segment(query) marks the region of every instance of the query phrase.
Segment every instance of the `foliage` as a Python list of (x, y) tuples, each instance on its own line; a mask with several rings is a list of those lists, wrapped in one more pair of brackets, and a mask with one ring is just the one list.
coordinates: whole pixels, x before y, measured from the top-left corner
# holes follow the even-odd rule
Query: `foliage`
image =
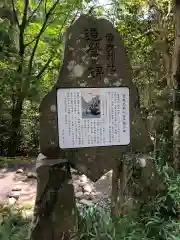
[[(139, 88), (143, 116), (148, 122), (148, 129), (154, 140), (154, 161), (156, 169), (166, 185), (166, 190), (163, 195), (157, 196), (143, 206), (136, 216), (125, 216), (114, 221), (110, 218), (109, 209), (102, 209), (97, 206), (87, 207), (79, 209), (79, 225), (78, 240), (102, 239), (147, 240), (178, 240), (180, 233), (179, 219), (180, 215), (180, 175), (174, 172), (172, 167), (173, 141), (172, 124), (173, 120), (172, 89), (172, 60), (175, 35), (171, 0), (157, 0), (153, 1), (137, 0), (126, 1), (112, 0), (110, 8), (97, 7), (97, 1), (80, 1), (74, 0), (52, 1), (48, 0), (32, 1), (13, 0), (0, 3), (0, 136), (0, 155), (8, 156), (12, 154), (10, 150), (18, 145), (18, 151), (12, 153), (29, 156), (37, 155), (39, 149), (38, 142), (39, 130), (38, 123), (39, 115), (38, 110), (41, 99), (51, 88), (56, 80), (56, 76), (63, 59), (63, 37), (67, 27), (82, 13), (87, 13), (98, 16), (104, 15), (113, 22), (123, 38), (130, 58), (133, 70), (133, 80)], [(21, 210), (3, 209), (5, 217), (0, 227), (0, 236), (2, 240), (11, 239), (27, 239), (29, 220), (22, 218)], [(0, 167), (11, 164), (13, 160), (18, 164), (19, 158), (8, 159), (0, 158)], [(134, 170), (133, 174), (137, 175)]]
[[(160, 104), (160, 110), (164, 111), (164, 104), (162, 107), (161, 100), (157, 101), (159, 97), (165, 94), (165, 98), (169, 101), (168, 95), (164, 93), (166, 89), (170, 76), (167, 67), (169, 61), (172, 53), (174, 36), (173, 22), (171, 8), (171, 1), (166, 0), (160, 1), (148, 1), (141, 0), (123, 1), (115, 0), (109, 1), (109, 8), (99, 6), (98, 1), (79, 1), (75, 0), (67, 1), (56, 1), (42, 0), (38, 2), (34, 1), (16, 1), (4, 1), (3, 8), (0, 9), (0, 19), (1, 23), (0, 32), (0, 111), (1, 115), (0, 122), (0, 143), (1, 155), (9, 155), (13, 144), (12, 139), (19, 141), (19, 149), (16, 154), (36, 154), (38, 151), (38, 123), (37, 123), (39, 103), (42, 98), (51, 88), (56, 80), (57, 73), (62, 63), (63, 53), (63, 36), (68, 26), (82, 13), (87, 13), (98, 16), (105, 15), (109, 20), (113, 22), (117, 29), (123, 37), (133, 68), (133, 79), (136, 83), (140, 93), (141, 105), (146, 113), (145, 117), (154, 114), (156, 118), (156, 112), (159, 108), (157, 102)], [(15, 19), (10, 17), (13, 11), (17, 17)], [(154, 135), (154, 127), (148, 130)], [(1, 12), (4, 7), (9, 14)], [(27, 15), (25, 10), (28, 2)], [(160, 130), (165, 131), (165, 126)], [(168, 137), (173, 134), (170, 131)], [(21, 126), (14, 129), (16, 125)], [(170, 104), (169, 110), (173, 107)], [(14, 2), (14, 9), (12, 3), (12, 2)], [(160, 115), (164, 118), (163, 114)], [(21, 141), (18, 140), (19, 136)]]
[(22, 157), (9, 158), (7, 157), (0, 157), (0, 168), (8, 168), (16, 166), (23, 166), (27, 164), (28, 165), (35, 164), (36, 162), (36, 158)]
[[(130, 217), (126, 216), (118, 219), (113, 223), (110, 217), (109, 213), (105, 208), (104, 210), (94, 206), (87, 208), (85, 208), (80, 211), (79, 232), (78, 239), (88, 240), (97, 239), (112, 239), (117, 240), (125, 239), (129, 240), (144, 239), (168, 240), (179, 239), (180, 227), (179, 219), (179, 215), (172, 206), (180, 206), (179, 195), (180, 197), (179, 179), (180, 179), (178, 175), (176, 178), (166, 175), (166, 180), (168, 185), (168, 189), (167, 194), (162, 197), (157, 197), (151, 202), (143, 206), (143, 207), (139, 213), (136, 217)], [(168, 203), (167, 199), (169, 195), (171, 197)], [(173, 200), (175, 205), (172, 204)]]
[[(93, 206), (82, 210), (80, 217), (79, 224), (79, 239), (83, 240), (96, 239), (105, 239), (109, 240), (114, 239), (112, 240), (121, 239), (130, 239), (129, 236), (133, 234), (133, 239), (137, 239), (143, 236), (143, 234), (139, 228), (138, 223), (137, 226), (136, 224), (132, 219), (124, 218), (117, 220), (116, 224), (116, 228), (110, 217), (103, 209), (99, 209)], [(136, 226), (136, 229), (134, 227)]]
[[(105, 205), (101, 206), (97, 205), (79, 207), (78, 230), (76, 236), (78, 240), (137, 240), (141, 239), (146, 240), (179, 240), (180, 228), (179, 218), (180, 216), (179, 212), (180, 200), (180, 175), (174, 175), (170, 167), (165, 166), (163, 172), (167, 187), (167, 191), (162, 197), (158, 196), (152, 201), (143, 206), (140, 211), (136, 216), (126, 216), (112, 220), (110, 216), (110, 205)], [(30, 222), (31, 219), (24, 218), (24, 214), (22, 214), (25, 209), (16, 206), (8, 207), (1, 206), (0, 211), (1, 220), (0, 233), (0, 237), (2, 240), (11, 239), (13, 240), (18, 239), (27, 239)]]
[[(164, 73), (166, 72), (166, 68), (164, 60), (164, 50), (162, 47), (166, 43), (166, 39), (161, 39), (160, 33), (158, 32), (161, 27), (161, 31), (166, 31), (168, 42), (172, 44), (173, 37), (172, 18), (165, 18), (165, 14), (167, 14), (168, 8), (168, 1), (164, 0), (162, 5), (159, 1), (152, 1), (153, 7), (151, 6), (150, 2), (141, 0), (141, 1), (134, 0), (132, 1), (119, 1), (115, 0), (111, 11), (115, 14), (111, 14), (111, 21), (113, 21), (124, 40), (132, 65), (133, 69), (134, 79), (139, 89), (142, 103), (142, 105), (149, 108), (150, 106), (163, 89), (166, 88), (166, 78)], [(161, 26), (159, 26), (159, 22), (162, 17), (164, 19)], [(158, 16), (159, 12), (164, 13), (164, 16)], [(173, 49), (168, 46), (170, 51)], [(167, 27), (169, 31), (167, 33)]]
[(93, 1), (79, 1), (75, 0), (67, 1), (51, 1), (47, 0), (33, 1), (11, 0), (13, 1), (5, 1), (1, 4), (0, 11), (0, 102), (0, 110), (1, 114), (0, 123), (0, 130), (1, 137), (0, 146), (1, 150), (0, 155), (31, 154), (37, 154), (38, 150), (38, 125), (37, 123), (39, 103), (42, 98), (50, 89), (56, 80), (57, 72), (62, 63), (63, 55), (63, 36), (68, 26), (74, 22), (74, 21), (81, 12), (86, 12), (93, 3)]
[(0, 209), (1, 217), (2, 217), (1, 221), (0, 230), (0, 239), (4, 240), (8, 240), (10, 239), (15, 240), (28, 239), (29, 227), (29, 219), (22, 216), (22, 213), (23, 209), (18, 207), (7, 207), (1, 206)]

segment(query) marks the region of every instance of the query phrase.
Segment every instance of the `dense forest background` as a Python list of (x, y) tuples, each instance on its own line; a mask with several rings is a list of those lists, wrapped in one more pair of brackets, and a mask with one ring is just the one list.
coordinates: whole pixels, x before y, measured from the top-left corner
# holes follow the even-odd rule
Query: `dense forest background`
[[(42, 99), (54, 85), (63, 60), (64, 48), (64, 35), (67, 29), (82, 13), (105, 18), (112, 22), (122, 37), (133, 69), (133, 80), (137, 85), (139, 92), (142, 116), (147, 122), (148, 130), (154, 145), (154, 150), (146, 158), (141, 160), (137, 166), (137, 155), (123, 160), (123, 170), (120, 175), (120, 188), (117, 187), (114, 200), (117, 207), (113, 213), (121, 217), (116, 224), (116, 232), (111, 221), (106, 219), (101, 212), (90, 209), (82, 214), (79, 222), (81, 231), (86, 237), (88, 232), (90, 237), (77, 239), (106, 239), (102, 237), (109, 236), (107, 239), (153, 239), (179, 240), (180, 232), (179, 218), (180, 214), (180, 177), (179, 173), (180, 167), (180, 4), (178, 0), (110, 0), (103, 4), (103, 0), (99, 1), (95, 0), (0, 0), (0, 156), (6, 157), (25, 156), (31, 157), (39, 154), (39, 106)], [(136, 200), (132, 204), (138, 206), (135, 218), (129, 218), (128, 212), (128, 218), (123, 218), (125, 215), (124, 206), (127, 198)], [(93, 225), (96, 221), (101, 225)], [(119, 201), (116, 196), (120, 196)]]
[[(27, 1), (9, 0), (0, 2), (0, 104), (0, 155), (10, 156), (21, 155), (34, 155), (38, 153), (38, 135), (39, 128), (38, 124), (39, 114), (38, 108), (42, 98), (51, 88), (56, 80), (56, 77), (61, 65), (63, 57), (63, 36), (67, 27), (75, 21), (80, 14), (87, 13), (101, 17), (105, 17), (112, 22), (123, 37), (131, 62), (134, 75), (134, 79), (139, 89), (141, 100), (141, 105), (144, 117), (148, 120), (149, 131), (157, 146), (160, 140), (167, 144), (172, 143), (173, 129), (172, 119), (173, 101), (173, 91), (174, 87), (173, 78), (173, 66), (175, 59), (173, 58), (175, 41), (175, 8), (171, 0), (153, 1), (142, 0), (120, 1), (111, 1), (105, 5), (99, 5), (98, 1), (79, 1), (75, 0), (61, 1)], [(171, 147), (168, 158), (172, 154), (172, 148)]]
[(38, 137), (39, 125), (39, 105), (42, 98), (51, 88), (55, 81), (63, 59), (63, 36), (67, 27), (75, 21), (80, 14), (87, 13), (101, 17), (105, 17), (112, 22), (123, 37), (132, 65), (134, 76), (134, 80), (138, 86), (141, 100), (142, 114), (147, 119), (150, 135), (154, 139), (155, 149), (160, 142), (167, 145), (166, 151), (168, 151), (167, 158), (170, 160), (173, 156), (172, 146), (173, 142), (173, 93), (176, 83), (174, 79), (176, 68), (176, 50), (174, 49), (178, 43), (175, 35), (176, 16), (176, 8), (172, 1), (168, 0), (153, 0), (109, 1), (109, 4), (101, 5), (96, 1), (77, 1), (79, 0), (57, 1), (35, 1), (8, 0), (0, 2), (0, 114), (0, 155), (8, 156), (23, 155), (36, 155), (39, 150)]

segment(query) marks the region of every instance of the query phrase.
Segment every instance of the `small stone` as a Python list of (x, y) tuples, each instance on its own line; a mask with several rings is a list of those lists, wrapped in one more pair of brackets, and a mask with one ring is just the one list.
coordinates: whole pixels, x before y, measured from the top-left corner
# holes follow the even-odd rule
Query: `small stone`
[(77, 208), (80, 208), (82, 205), (81, 204), (77, 202), (76, 204)]
[(89, 192), (88, 193), (92, 192), (93, 188), (90, 184), (85, 184), (83, 187), (85, 192)]
[(16, 199), (14, 197), (10, 197), (8, 200), (9, 205), (12, 205), (16, 203)]
[(36, 173), (30, 172), (27, 174), (27, 178), (30, 178), (37, 179), (37, 177)]
[(19, 198), (20, 194), (19, 192), (12, 192), (8, 194), (8, 197), (11, 198), (15, 198), (17, 200)]
[(77, 174), (77, 170), (72, 168), (71, 169), (71, 173), (73, 174)]
[(27, 182), (28, 180), (28, 178), (26, 177), (21, 181), (23, 182)]
[(21, 188), (17, 186), (17, 187), (12, 188), (12, 191), (21, 191), (22, 188)]
[(82, 188), (79, 186), (74, 185), (76, 186), (74, 186), (75, 192), (75, 193), (82, 192)]
[(147, 164), (146, 161), (148, 159), (142, 158), (139, 159), (139, 164), (142, 168), (146, 167)]
[(82, 183), (79, 179), (75, 179), (75, 181), (73, 178), (73, 181), (74, 185), (79, 186), (80, 186), (80, 187), (84, 185), (84, 183)]
[(73, 181), (78, 181), (79, 179), (79, 175), (72, 174), (72, 177)]
[(18, 173), (24, 173), (23, 169), (19, 169), (15, 172)]
[(91, 194), (87, 193), (86, 192), (83, 196), (83, 199), (88, 200), (92, 200), (93, 196)]
[(83, 183), (87, 183), (88, 181), (87, 177), (83, 174), (84, 175), (80, 176), (80, 182)]
[(85, 199), (81, 199), (83, 200), (80, 200), (80, 204), (81, 203), (88, 206), (92, 206), (93, 204), (93, 202)]
[(56, 106), (54, 105), (53, 104), (50, 108), (51, 112), (56, 112)]
[(78, 192), (74, 195), (76, 195), (76, 198), (83, 198), (84, 196), (83, 192)]

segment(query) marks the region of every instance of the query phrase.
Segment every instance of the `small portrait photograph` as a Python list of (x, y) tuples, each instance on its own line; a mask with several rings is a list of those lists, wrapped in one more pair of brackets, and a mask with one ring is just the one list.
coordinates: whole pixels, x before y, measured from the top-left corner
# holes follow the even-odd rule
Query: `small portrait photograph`
[(84, 119), (89, 118), (93, 119), (94, 118), (100, 118), (101, 116), (101, 105), (100, 94), (98, 89), (84, 89), (82, 90), (81, 91), (81, 99), (82, 117)]

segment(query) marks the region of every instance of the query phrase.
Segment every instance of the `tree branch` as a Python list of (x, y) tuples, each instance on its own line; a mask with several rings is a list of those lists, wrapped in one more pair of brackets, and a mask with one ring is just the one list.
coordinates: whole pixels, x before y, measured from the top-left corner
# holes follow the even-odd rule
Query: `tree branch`
[(142, 38), (151, 34), (155, 33), (156, 31), (152, 29), (150, 29), (148, 30), (142, 34), (137, 37), (134, 38), (135, 42), (136, 41)]
[(46, 29), (48, 20), (54, 10), (59, 2), (59, 0), (57, 0), (50, 9), (47, 13), (43, 24), (39, 33), (37, 36), (35, 44), (33, 49), (32, 52), (29, 62), (28, 70), (28, 74), (31, 74), (32, 69), (32, 65), (34, 57), (39, 41), (41, 37), (41, 36), (45, 30)]
[(37, 35), (35, 38), (26, 44), (25, 43), (25, 47), (27, 47), (34, 42), (37, 38)]
[(45, 72), (53, 58), (52, 54), (41, 70), (37, 75), (36, 77), (37, 79), (41, 78), (44, 72)]
[[(60, 36), (61, 38), (61, 33), (63, 28), (65, 25), (68, 18), (70, 14), (73, 9), (70, 9), (67, 14), (60, 29)], [(71, 25), (72, 25), (76, 18), (78, 14), (80, 9), (78, 9), (75, 15), (70, 24)]]
[[(39, 36), (39, 34), (38, 32), (37, 36), (33, 37), (35, 38), (33, 39), (29, 42), (25, 44), (25, 47), (29, 46), (31, 44), (36, 41)], [(49, 22), (48, 25), (47, 23), (45, 28), (44, 31), (47, 27), (48, 26), (54, 21)]]
[[(36, 77), (38, 79), (41, 77), (48, 67), (51, 62), (53, 58), (52, 54), (51, 56), (43, 67), (41, 71), (40, 71)], [(60, 35), (62, 31), (62, 30), (65, 25), (71, 11), (69, 11), (64, 20), (62, 25), (60, 29)]]
[(18, 19), (17, 14), (17, 13), (15, 9), (14, 0), (12, 0), (12, 6), (15, 20), (18, 26), (19, 28), (20, 26)]
[(168, 7), (168, 12), (165, 18), (167, 20), (171, 13), (173, 9), (173, 5), (171, 1), (172, 0), (169, 0)]
[(93, 6), (89, 9), (88, 14), (91, 14), (94, 9), (98, 8), (102, 8), (103, 7), (115, 5), (116, 3), (115, 2), (113, 3), (106, 4), (95, 6)]
[(23, 57), (25, 49), (24, 40), (24, 31), (26, 26), (27, 20), (27, 13), (29, 4), (29, 0), (25, 0), (24, 7), (24, 9), (22, 21), (21, 25), (19, 25), (20, 32), (19, 35), (19, 54), (21, 58)]
[(32, 51), (32, 52), (29, 62), (28, 70), (28, 74), (31, 74), (32, 69), (32, 65), (36, 50), (41, 36), (45, 30), (46, 29), (48, 20), (54, 10), (59, 2), (59, 0), (57, 0), (50, 9), (47, 13), (43, 24), (41, 29), (38, 35), (37, 36), (34, 47)]
[(19, 36), (19, 50), (20, 62), (17, 69), (17, 72), (20, 73), (22, 72), (23, 63), (23, 59), (25, 50), (24, 39), (24, 31), (26, 26), (27, 20), (27, 13), (29, 4), (29, 0), (25, 0), (24, 9), (22, 21), (20, 25), (19, 26), (19, 31), (20, 29)]
[(24, 10), (23, 15), (21, 26), (23, 29), (24, 30), (26, 25), (27, 19), (27, 13), (29, 4), (29, 0), (25, 0), (24, 6)]
[(47, 14), (47, 0), (45, 0), (45, 14)]
[(136, 41), (142, 38), (151, 34), (155, 34), (156, 38), (158, 36), (163, 32), (165, 31), (162, 29), (150, 29), (148, 30), (142, 34), (137, 37), (134, 38), (134, 41)]
[[(73, 19), (72, 20), (70, 25), (72, 25), (78, 15), (78, 14), (80, 10), (80, 8), (78, 8), (76, 13)], [(70, 14), (70, 10), (69, 13), (68, 14)], [(69, 15), (67, 15), (67, 16), (68, 16)]]
[(68, 12), (66, 16), (60, 29), (60, 35), (62, 31), (62, 30), (65, 25), (70, 13), (71, 13), (72, 10), (68, 11)]
[(31, 21), (33, 16), (36, 12), (40, 6), (43, 1), (44, 0), (40, 0), (37, 7), (33, 10), (32, 14), (29, 16), (28, 21), (29, 23)]

